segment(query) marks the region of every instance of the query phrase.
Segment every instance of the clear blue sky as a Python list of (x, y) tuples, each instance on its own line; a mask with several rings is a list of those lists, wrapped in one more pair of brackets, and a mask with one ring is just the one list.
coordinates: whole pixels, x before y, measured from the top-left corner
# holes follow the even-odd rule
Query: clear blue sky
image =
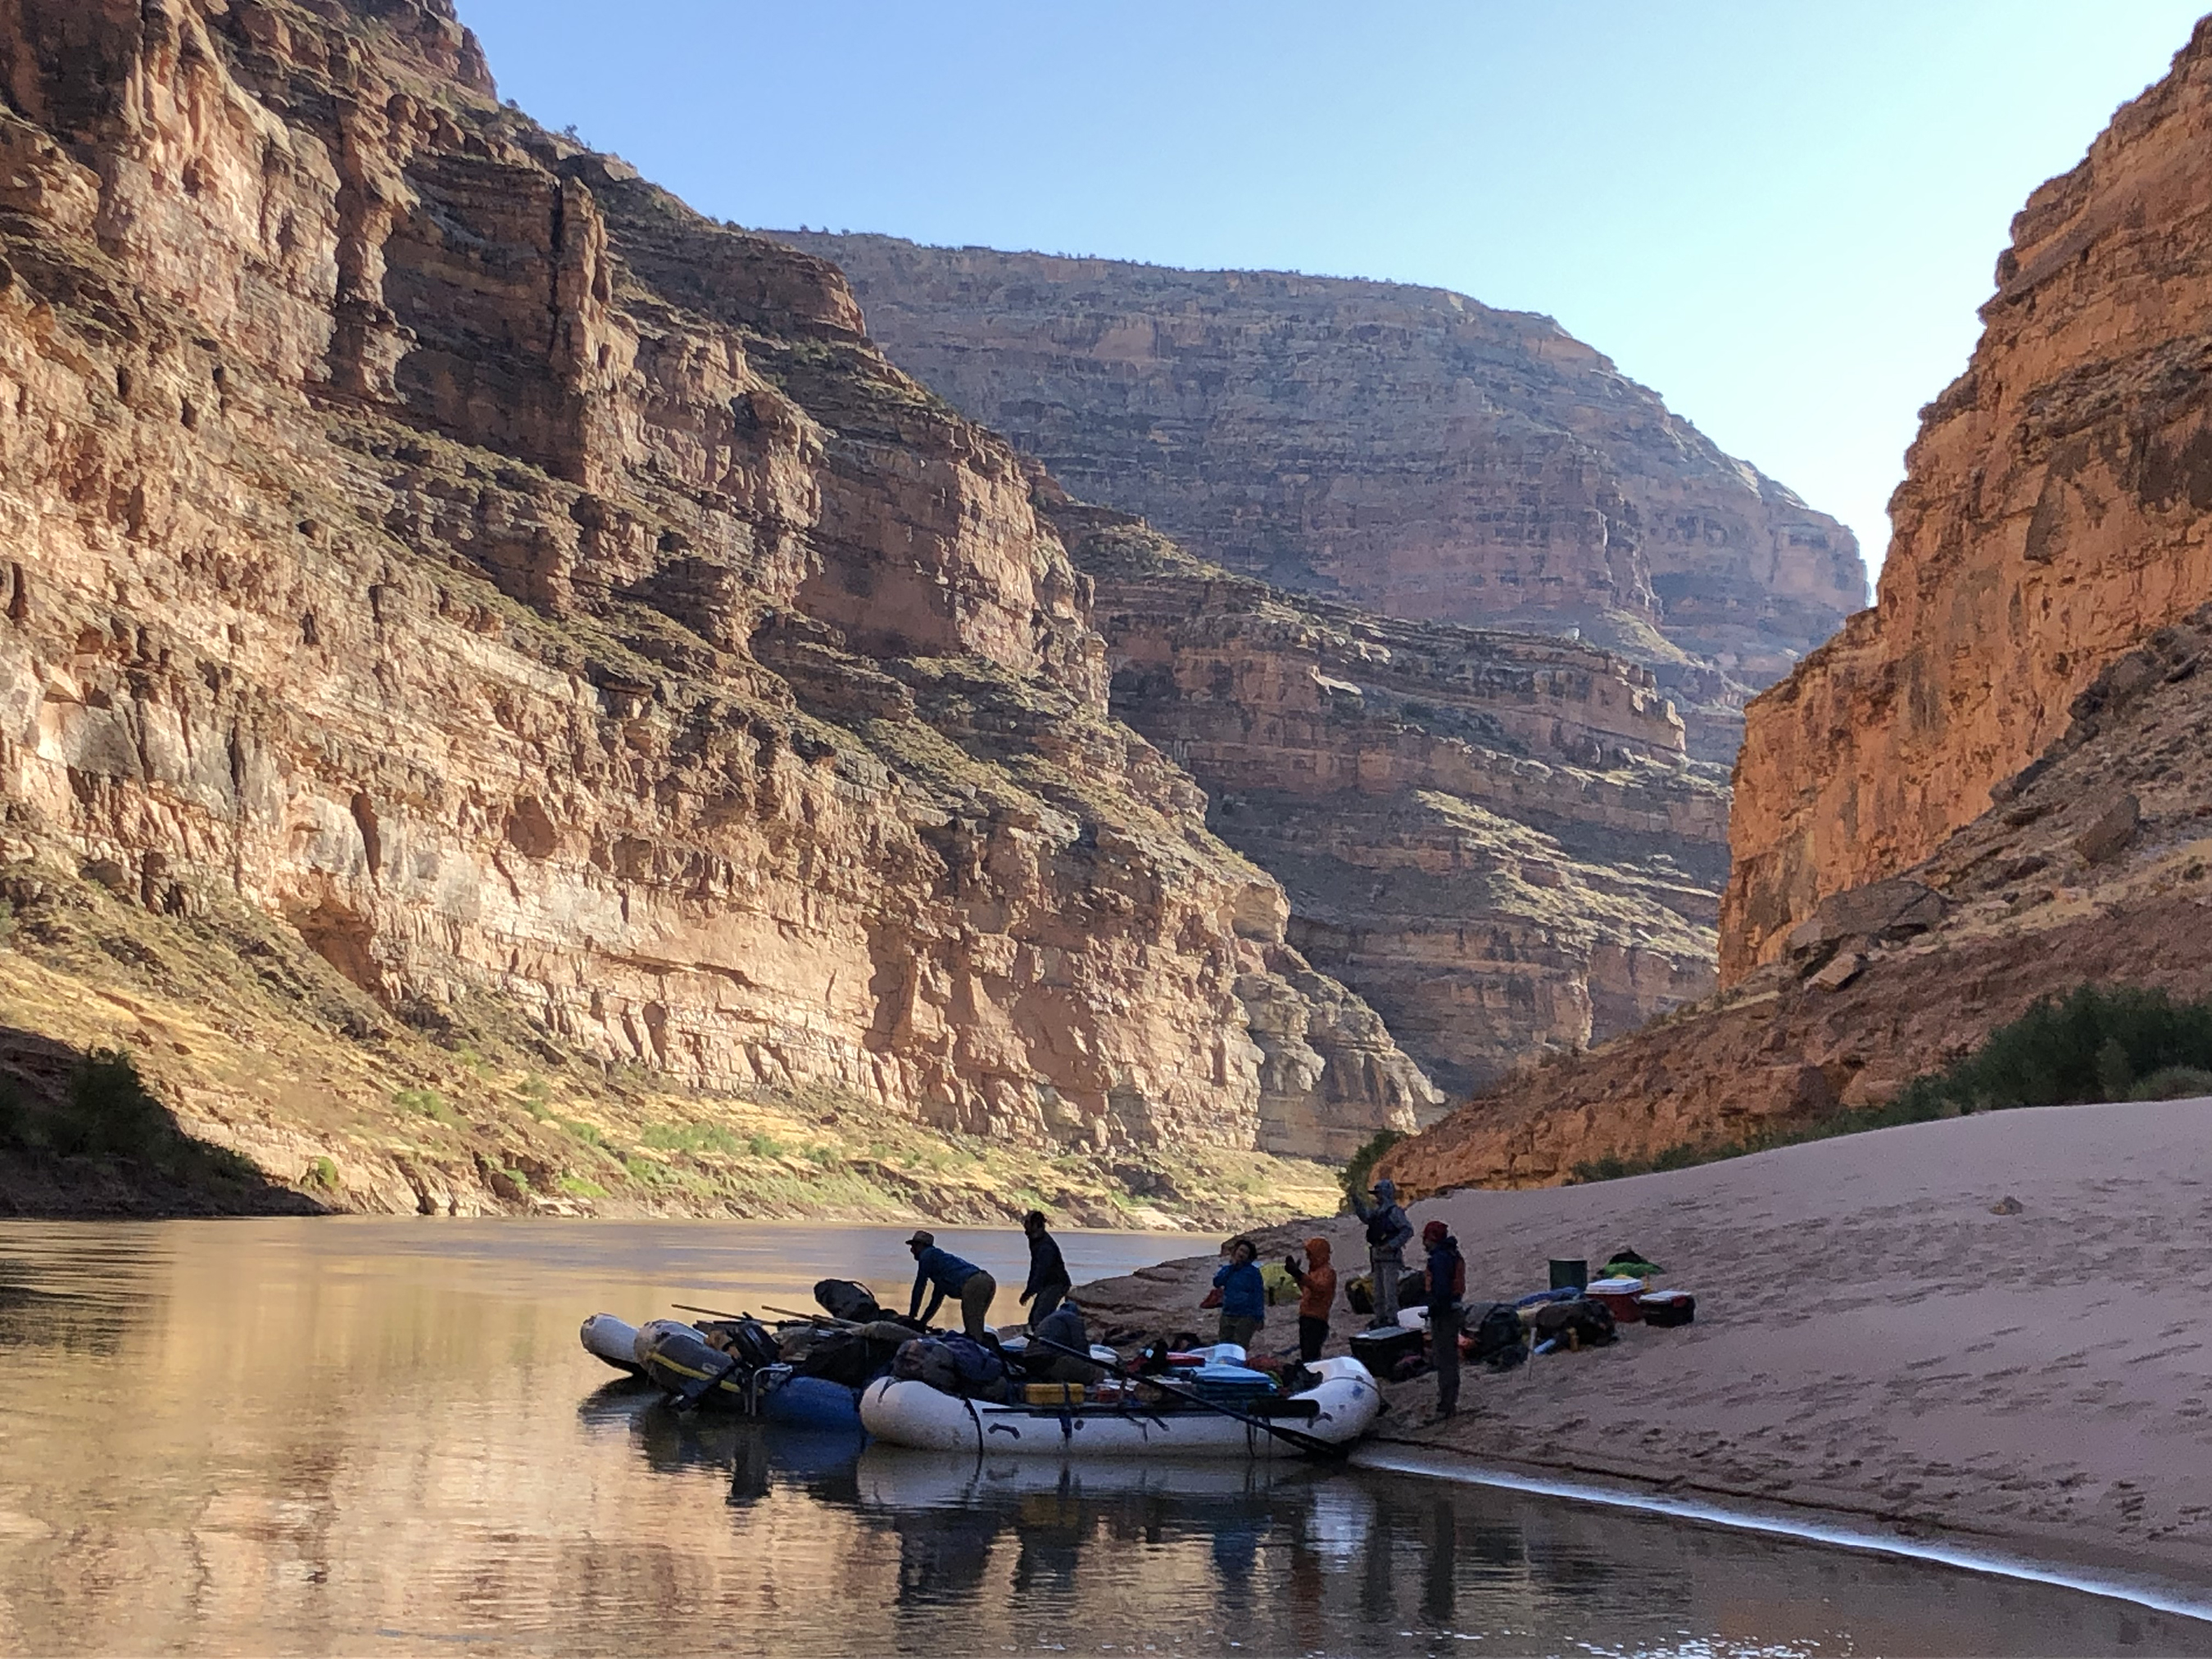
[(1425, 283), (1557, 318), (1717, 439), (1854, 526), (1875, 561), (1918, 410), (1966, 365), (2009, 219), (2037, 182), (2073, 166), (2115, 107), (2161, 75), (2204, 0), (1864, 0), (1847, 7), (1766, 0), (1460, 0), (1459, 3), (1152, 0), (460, 0), (503, 89), (540, 120), (622, 155), (707, 213), (749, 225), (883, 231), (931, 242), (1098, 254), (1194, 267), (1263, 267)]

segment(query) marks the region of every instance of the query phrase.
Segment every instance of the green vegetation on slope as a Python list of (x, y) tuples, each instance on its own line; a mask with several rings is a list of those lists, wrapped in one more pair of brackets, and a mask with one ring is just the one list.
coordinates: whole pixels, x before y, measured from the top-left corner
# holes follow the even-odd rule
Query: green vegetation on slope
[(2040, 999), (2021, 1018), (1994, 1030), (1975, 1051), (1942, 1071), (1916, 1078), (1885, 1104), (1829, 1115), (1737, 1141), (1677, 1145), (1641, 1159), (1603, 1158), (1577, 1164), (1573, 1180), (1583, 1183), (1697, 1165), (1791, 1145), (1983, 1110), (2109, 1101), (2147, 1101), (2212, 1095), (2212, 1002), (2177, 1001), (2163, 990), (2084, 984), (2063, 1000)]

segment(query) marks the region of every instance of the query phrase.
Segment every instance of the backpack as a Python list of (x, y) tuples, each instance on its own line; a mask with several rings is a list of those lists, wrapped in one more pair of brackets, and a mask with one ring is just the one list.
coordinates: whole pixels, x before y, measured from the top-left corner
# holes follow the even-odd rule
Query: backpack
[(749, 1370), (779, 1362), (780, 1346), (776, 1337), (757, 1321), (749, 1318), (737, 1321), (701, 1322), (697, 1327), (710, 1344), (738, 1360), (740, 1365)]
[(1610, 1310), (1603, 1303), (1586, 1297), (1542, 1304), (1536, 1312), (1533, 1328), (1538, 1341), (1553, 1340), (1568, 1348), (1602, 1346), (1616, 1340), (1615, 1321)]
[(1506, 1370), (1524, 1362), (1528, 1356), (1527, 1342), (1518, 1313), (1510, 1304), (1494, 1304), (1486, 1310), (1475, 1325), (1472, 1335), (1472, 1359), (1498, 1370)]
[(854, 1281), (827, 1279), (817, 1283), (813, 1289), (814, 1298), (832, 1317), (858, 1324), (870, 1323), (882, 1316), (882, 1310), (869, 1288)]

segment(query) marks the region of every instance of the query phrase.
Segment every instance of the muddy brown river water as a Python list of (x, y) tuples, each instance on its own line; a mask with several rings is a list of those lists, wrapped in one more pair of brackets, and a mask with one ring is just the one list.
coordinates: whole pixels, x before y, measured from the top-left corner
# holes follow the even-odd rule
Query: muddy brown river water
[[(896, 1230), (773, 1224), (338, 1220), (165, 1224), (0, 1224), (0, 1650), (30, 1653), (814, 1655), (1021, 1653), (1753, 1655), (2212, 1653), (2212, 1624), (2054, 1587), (1406, 1475), (1226, 1464), (1093, 1466), (938, 1458), (672, 1413), (581, 1352), (575, 1327), (594, 1310), (642, 1319), (683, 1300), (720, 1307), (803, 1306), (816, 1277), (849, 1273), (888, 1292), (910, 1272)], [(1191, 1241), (1156, 1235), (1069, 1234), (1064, 1242), (1078, 1280), (1191, 1251)], [(944, 1231), (945, 1243), (998, 1272), (1009, 1317), (1023, 1255), (1018, 1235)]]

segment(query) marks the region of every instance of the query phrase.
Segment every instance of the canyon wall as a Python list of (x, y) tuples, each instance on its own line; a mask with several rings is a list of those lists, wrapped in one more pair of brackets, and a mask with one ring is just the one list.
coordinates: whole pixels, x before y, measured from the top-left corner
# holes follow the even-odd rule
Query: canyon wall
[(1547, 317), (1496, 310), (1443, 289), (1264, 272), (1196, 272), (1105, 260), (925, 246), (880, 236), (778, 233), (779, 239), (834, 259), (851, 277), (874, 336), (903, 368), (1036, 457), (1076, 495), (1139, 514), (1198, 553), (1233, 570), (1401, 618), (1583, 634), (1653, 668), (1688, 720), (1692, 753), (1725, 763), (1734, 757), (1743, 697), (1779, 677), (1865, 602), (1865, 570), (1851, 532), (1712, 442)]
[(824, 261), (701, 218), (619, 163), (550, 135), (497, 100), (483, 57), (446, 0), (0, 0), (0, 854), (18, 868), (90, 881), (178, 924), (241, 902), (282, 921), (392, 1019), (427, 1031), (471, 997), (521, 1011), (557, 1053), (628, 1063), (706, 1090), (831, 1088), (874, 1110), (970, 1133), (1090, 1150), (1196, 1144), (1340, 1153), (1435, 1098), (1371, 1010), (1299, 955), (1279, 885), (1206, 830), (1200, 790), (1107, 708), (1110, 667), (1091, 599), (1013, 451), (894, 369), (868, 339), (846, 282)]
[(1413, 1190), (1551, 1184), (1814, 1127), (1840, 1109), (1879, 1105), (1913, 1077), (1949, 1066), (2041, 997), (2063, 997), (2087, 981), (2154, 987), (2200, 999), (2212, 974), (2212, 605), (2153, 634), (2102, 672), (2069, 706), (2067, 728), (1992, 805), (1902, 873), (1830, 896), (1795, 929), (1788, 949), (1715, 999), (1573, 1062), (1527, 1069), (1393, 1152), (1383, 1166)]
[(1680, 721), (1645, 671), (1591, 647), (1555, 638), (1395, 621), (1288, 593), (1199, 561), (1135, 519), (1056, 498), (1041, 491), (1079, 566), (1097, 583), (1096, 619), (1110, 647), (1112, 708), (1206, 787), (1211, 829), (1282, 882), (1291, 900), (1290, 938), (1311, 961), (1360, 993), (1435, 1081), (1461, 1094), (1536, 1054), (1574, 1050), (1611, 1037), (1712, 989), (1713, 926), (1725, 863), (1726, 788), (1717, 768), (1686, 760)]
[(2212, 593), (2212, 21), (2200, 25), (2165, 79), (2119, 112), (2078, 167), (2039, 188), (2015, 221), (1967, 371), (1927, 408), (1892, 511), (1895, 529), (1876, 606), (1752, 705), (1734, 804), (1734, 866), (1722, 923), (1722, 975), (1731, 981), (1784, 953), (1791, 931), (1831, 895), (1904, 870), (1990, 807), (1992, 792), (2061, 734), (2070, 702), (2112, 658)]

